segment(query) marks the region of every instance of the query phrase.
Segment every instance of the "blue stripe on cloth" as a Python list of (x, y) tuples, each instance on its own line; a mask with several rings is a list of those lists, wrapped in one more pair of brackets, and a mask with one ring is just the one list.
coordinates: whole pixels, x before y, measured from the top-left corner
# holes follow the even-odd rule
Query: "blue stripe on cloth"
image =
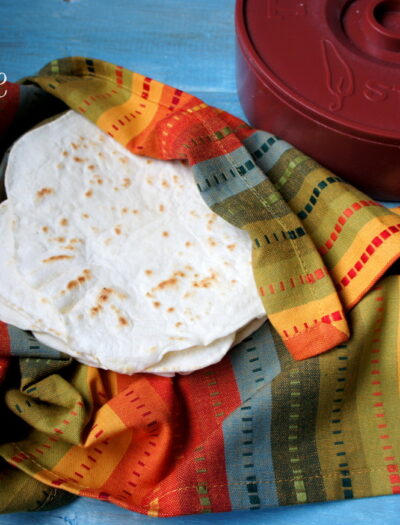
[(256, 164), (262, 158), (265, 169), (270, 170), (285, 151), (293, 147), (285, 142), (265, 132), (258, 131), (245, 140), (245, 147), (241, 147), (229, 154), (203, 161), (193, 166), (193, 173), (199, 190), (206, 203), (210, 207), (259, 184), (266, 180), (266, 175)]
[(8, 331), (10, 339), (11, 355), (19, 357), (30, 357), (52, 359), (61, 359), (69, 357), (58, 351), (51, 348), (46, 345), (41, 343), (30, 333), (22, 330), (11, 325), (8, 325)]
[(293, 148), (293, 146), (271, 134), (264, 131), (257, 131), (243, 141), (244, 145), (255, 160), (265, 173), (267, 176), (269, 170), (271, 170), (285, 152)]
[(280, 371), (280, 364), (270, 330), (268, 321), (256, 332), (239, 345), (232, 353), (231, 359), (242, 402), (241, 406), (224, 421), (223, 427), (226, 467), (230, 498), (234, 508), (259, 508), (266, 505), (277, 505), (278, 501), (272, 456), (270, 435), (271, 425), (271, 381)]

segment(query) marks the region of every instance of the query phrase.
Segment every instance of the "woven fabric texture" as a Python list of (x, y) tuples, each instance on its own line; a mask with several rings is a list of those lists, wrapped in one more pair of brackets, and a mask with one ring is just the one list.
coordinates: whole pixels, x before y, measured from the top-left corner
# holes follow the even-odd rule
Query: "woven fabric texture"
[[(3, 512), (34, 508), (40, 490), (53, 491), (52, 501), (69, 493), (98, 498), (156, 517), (373, 496), (400, 492), (399, 455), (399, 277), (395, 262), (400, 253), (400, 217), (392, 210), (388, 210), (274, 135), (252, 129), (242, 121), (183, 92), (136, 73), (102, 61), (75, 57), (52, 61), (37, 75), (9, 88), (13, 96), (0, 101), (3, 118), (0, 130), (8, 143), (24, 122), (23, 114), (32, 114), (32, 89), (59, 110), (69, 107), (85, 116), (135, 154), (162, 159), (181, 159), (190, 163), (200, 193), (210, 208), (228, 222), (247, 231), (252, 241), (254, 277), (269, 319), (259, 330), (236, 347), (218, 364), (184, 377), (166, 378), (140, 374), (128, 376), (84, 366), (51, 350), (16, 328), (0, 323), (2, 426), (0, 445), (2, 484), (0, 508)], [(26, 482), (26, 501), (18, 501), (11, 488)], [(47, 117), (42, 103), (37, 120)]]

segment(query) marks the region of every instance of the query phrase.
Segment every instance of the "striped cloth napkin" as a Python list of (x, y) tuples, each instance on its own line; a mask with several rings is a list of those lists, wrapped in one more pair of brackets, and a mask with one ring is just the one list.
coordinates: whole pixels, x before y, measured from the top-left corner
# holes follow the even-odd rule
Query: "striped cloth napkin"
[[(115, 65), (96, 60), (74, 57), (54, 61), (21, 85), (10, 85), (11, 98), (0, 100), (5, 138), (14, 135), (16, 118), (32, 110), (34, 96), (25, 110), (18, 106), (32, 89), (42, 97), (80, 112), (133, 153), (167, 160), (189, 160), (200, 193), (211, 209), (232, 224), (247, 231), (252, 239), (254, 277), (269, 319), (257, 332), (237, 346), (218, 364), (184, 377), (166, 378), (140, 374), (128, 376), (81, 365), (36, 342), (31, 335), (0, 323), (2, 424), (0, 454), (6, 461), (1, 468), (0, 510), (7, 512), (59, 505), (69, 493), (103, 499), (151, 516), (169, 516), (192, 513), (223, 511), (400, 493), (399, 368), (399, 278), (395, 263), (400, 254), (400, 217), (353, 187), (274, 135), (253, 129), (240, 120), (181, 91)], [(19, 498), (17, 488), (24, 486), (24, 498)]]

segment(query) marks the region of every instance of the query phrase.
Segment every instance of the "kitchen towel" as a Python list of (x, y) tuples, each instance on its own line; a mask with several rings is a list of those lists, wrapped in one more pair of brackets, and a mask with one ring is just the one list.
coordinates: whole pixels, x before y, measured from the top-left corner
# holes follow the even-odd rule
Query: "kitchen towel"
[[(247, 124), (180, 91), (123, 68), (95, 60), (77, 57), (53, 61), (36, 76), (28, 79), (92, 121), (134, 153), (167, 160), (184, 159), (190, 162), (199, 191), (213, 212), (248, 232), (252, 241), (254, 275), (269, 321), (217, 364), (185, 377), (163, 378), (147, 375), (125, 376), (58, 359), (33, 356), (33, 351), (43, 354), (43, 347), (24, 332), (2, 324), (2, 349), (4, 367), (9, 366), (2, 385), (3, 419), (12, 421), (1, 438), (0, 454), (13, 466), (46, 485), (76, 494), (105, 499), (149, 515), (167, 516), (199, 512), (210, 512), (400, 493), (398, 420), (399, 278), (395, 262), (400, 252), (400, 216), (375, 202), (274, 135), (251, 129)], [(19, 93), (32, 85), (13, 86), (16, 109)], [(14, 118), (4, 124), (6, 137), (11, 135)], [(29, 357), (16, 359), (8, 356), (24, 351)], [(2, 493), (2, 509), (7, 512), (6, 490)], [(6, 105), (5, 114), (19, 114)]]

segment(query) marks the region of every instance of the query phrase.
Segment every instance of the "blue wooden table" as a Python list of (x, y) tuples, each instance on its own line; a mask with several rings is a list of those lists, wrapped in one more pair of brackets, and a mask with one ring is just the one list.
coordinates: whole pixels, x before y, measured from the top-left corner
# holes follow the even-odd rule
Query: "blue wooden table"
[[(64, 56), (79, 55), (111, 61), (196, 95), (209, 104), (217, 106), (243, 118), (236, 91), (234, 49), (234, 0), (116, 0), (112, 2), (104, 0), (0, 0), (0, 70), (12, 81), (35, 72), (50, 60)], [(382, 525), (399, 523), (400, 499), (394, 495), (378, 498), (262, 510), (255, 512), (239, 512), (163, 519), (172, 525), (188, 525), (212, 523), (233, 525), (241, 523), (308, 525), (367, 524)], [(160, 519), (141, 516), (104, 502), (80, 498), (71, 504), (53, 511), (32, 514), (24, 513), (0, 516), (0, 525), (53, 524), (67, 523), (71, 525), (160, 523)]]

